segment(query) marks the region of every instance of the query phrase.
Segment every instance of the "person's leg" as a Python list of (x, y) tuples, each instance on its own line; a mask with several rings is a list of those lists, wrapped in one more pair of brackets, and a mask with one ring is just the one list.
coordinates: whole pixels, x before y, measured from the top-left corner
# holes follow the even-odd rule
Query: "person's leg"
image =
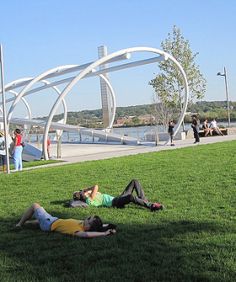
[(130, 203), (133, 203), (144, 207), (147, 208), (151, 209), (151, 207), (152, 203), (151, 203), (146, 200), (140, 198), (136, 196), (131, 195), (133, 194), (130, 194), (126, 195), (122, 195), (113, 199), (112, 204), (113, 207), (122, 208), (126, 205)]
[(22, 227), (26, 221), (30, 219), (30, 217), (31, 219), (36, 209), (42, 207), (39, 204), (35, 203), (25, 211), (20, 220), (16, 225), (18, 227)]
[(3, 155), (2, 158), (3, 168), (3, 172), (6, 172), (6, 166), (7, 160), (6, 155)]
[(194, 139), (195, 137), (195, 142), (197, 142), (196, 131), (195, 127), (194, 129), (193, 127)]
[(138, 180), (134, 179), (127, 185), (127, 186), (120, 196), (129, 195), (133, 193), (133, 190), (135, 190), (138, 197), (142, 199), (146, 200), (145, 193), (144, 195), (144, 191), (141, 186), (141, 185)]
[(23, 147), (21, 146), (19, 146), (19, 169), (21, 172), (23, 167), (22, 162), (22, 157)]
[(2, 168), (2, 172), (3, 170), (4, 163), (3, 160), (3, 155), (0, 154), (0, 165)]
[(196, 142), (200, 142), (199, 132), (197, 130), (196, 137)]
[(195, 142), (199, 142), (200, 141), (199, 136), (199, 134), (196, 128), (193, 128), (194, 134)]
[(14, 166), (16, 171), (20, 170), (19, 169), (19, 160), (20, 162), (19, 154), (20, 150), (19, 152), (19, 146), (15, 147), (13, 158), (14, 160)]
[(123, 195), (116, 197), (112, 200), (112, 207), (123, 208), (124, 208), (124, 206), (132, 202), (132, 198), (133, 198), (132, 194), (127, 194), (129, 195)]

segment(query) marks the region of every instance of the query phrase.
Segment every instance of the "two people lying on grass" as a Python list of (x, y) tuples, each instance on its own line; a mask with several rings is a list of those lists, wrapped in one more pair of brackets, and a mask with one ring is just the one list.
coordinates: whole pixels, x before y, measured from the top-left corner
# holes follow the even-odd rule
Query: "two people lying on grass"
[[(38, 203), (34, 203), (33, 205), (26, 210), (20, 220), (15, 227), (17, 229), (21, 229), (24, 224), (31, 223), (38, 225), (42, 231), (52, 231), (75, 236), (83, 238), (90, 238), (101, 237), (116, 234), (116, 226), (112, 224), (103, 224), (102, 220), (97, 216), (92, 216), (88, 217), (83, 220), (71, 219), (59, 219), (58, 217), (54, 217), (47, 213), (44, 208), (39, 205)], [(37, 219), (33, 221), (29, 221), (33, 216)]]
[[(98, 192), (99, 188), (97, 184), (93, 186), (79, 191), (75, 191), (73, 194), (73, 199), (82, 201), (86, 203), (90, 206), (103, 207), (109, 207), (124, 208), (126, 204), (132, 203), (146, 208), (152, 211), (157, 211), (163, 209), (163, 205), (159, 203), (151, 203), (145, 196), (144, 191), (141, 185), (138, 180), (133, 179), (131, 181), (120, 195), (116, 197)], [(136, 193), (136, 195), (133, 195), (134, 190)]]

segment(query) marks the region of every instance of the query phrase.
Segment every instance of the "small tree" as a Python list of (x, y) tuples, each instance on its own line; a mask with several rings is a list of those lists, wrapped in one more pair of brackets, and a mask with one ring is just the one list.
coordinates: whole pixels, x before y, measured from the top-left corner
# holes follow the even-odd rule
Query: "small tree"
[[(168, 120), (177, 116), (182, 108), (184, 92), (184, 88), (183, 79), (181, 73), (171, 61), (167, 60), (160, 63), (160, 67), (161, 73), (148, 83), (155, 89), (154, 100), (156, 107), (156, 115), (157, 121), (167, 127)], [(172, 33), (169, 33), (167, 38), (161, 44), (162, 49), (173, 56), (182, 66), (185, 72), (187, 77), (190, 95), (190, 102), (203, 98), (206, 90), (206, 81), (201, 73), (198, 65), (196, 65), (195, 60), (198, 53), (193, 54), (190, 48), (189, 41), (184, 39), (184, 38), (181, 34), (180, 29), (175, 26), (174, 25)]]

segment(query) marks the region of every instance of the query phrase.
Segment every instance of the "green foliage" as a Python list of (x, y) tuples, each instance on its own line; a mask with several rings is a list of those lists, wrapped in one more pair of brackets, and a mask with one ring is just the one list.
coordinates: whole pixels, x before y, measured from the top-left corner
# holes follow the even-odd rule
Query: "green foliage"
[[(236, 267), (235, 263), (236, 217), (235, 211), (236, 161), (236, 141), (220, 143), (138, 155), (99, 161), (88, 162), (16, 173), (10, 175), (0, 174), (0, 215), (1, 223), (0, 246), (0, 281), (129, 281), (200, 281), (229, 282), (235, 280)], [(17, 232), (10, 230), (23, 212), (32, 202), (40, 202), (51, 214), (64, 218), (76, 218), (81, 219), (91, 214), (98, 214), (107, 222), (113, 222), (119, 226), (116, 236), (86, 240), (73, 238), (54, 233), (48, 234), (37, 230), (27, 229)], [(132, 178), (138, 178), (143, 186), (147, 197), (152, 201), (160, 201), (166, 206), (165, 210), (154, 214), (148, 210), (131, 204), (124, 209), (103, 208), (69, 209), (64, 207), (62, 203), (71, 198), (73, 191), (95, 183), (99, 184), (101, 191), (117, 196)]]
[[(172, 33), (169, 33), (167, 38), (161, 44), (162, 49), (166, 52), (170, 54), (180, 63), (184, 70), (186, 74), (188, 82), (190, 94), (190, 100), (200, 99), (204, 97), (204, 94), (206, 90), (206, 81), (200, 71), (199, 66), (195, 64), (196, 57), (199, 53), (193, 53), (190, 47), (189, 41), (185, 39), (181, 33), (180, 29), (175, 26), (174, 25)], [(161, 73), (151, 80), (149, 84), (153, 87), (155, 91), (155, 95), (154, 100), (158, 103), (164, 104), (163, 110), (165, 110), (166, 116), (158, 117), (163, 121), (160, 123), (166, 124), (171, 117), (176, 114), (176, 109), (180, 108), (183, 101), (184, 91), (184, 87), (182, 75), (176, 67), (171, 61), (167, 60), (160, 63), (160, 67)], [(163, 109), (159, 108), (158, 107), (158, 112)]]
[[(210, 102), (206, 101), (201, 101), (189, 104), (187, 111), (194, 113), (199, 113), (201, 120), (205, 118), (211, 119), (216, 118), (222, 121), (227, 121), (227, 109), (225, 101), (214, 101)], [(139, 116), (144, 115), (154, 115), (155, 111), (158, 111), (164, 114), (168, 112), (168, 107), (175, 107), (174, 103), (170, 101), (167, 105), (165, 110), (164, 108), (163, 110), (164, 104), (155, 104), (139, 105), (124, 107), (117, 107), (116, 118), (124, 117), (133, 116), (138, 119), (131, 125), (138, 125), (138, 120)], [(97, 109), (98, 110), (89, 110), (77, 112), (68, 112), (68, 124), (72, 124), (95, 128), (102, 127), (102, 111)], [(236, 121), (236, 102), (230, 102), (231, 109), (230, 113), (232, 121)], [(54, 121), (57, 121), (63, 118), (63, 114), (54, 116)], [(192, 117), (186, 117), (186, 121), (190, 121)], [(159, 107), (163, 107), (161, 111), (159, 111)], [(175, 118), (175, 114), (174, 116), (171, 118)], [(176, 115), (177, 118), (177, 112)]]

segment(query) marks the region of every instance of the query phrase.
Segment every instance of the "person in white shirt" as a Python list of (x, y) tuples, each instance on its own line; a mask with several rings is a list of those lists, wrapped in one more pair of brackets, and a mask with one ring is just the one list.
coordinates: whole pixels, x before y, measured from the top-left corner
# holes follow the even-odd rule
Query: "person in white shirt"
[(210, 127), (213, 131), (214, 132), (218, 135), (219, 135), (223, 136), (223, 134), (219, 128), (215, 119), (213, 119), (210, 124)]
[[(4, 173), (6, 170), (6, 147), (4, 133), (3, 131), (0, 131), (0, 164), (2, 165), (2, 169)], [(9, 135), (8, 138), (8, 150), (10, 147), (11, 142), (12, 144), (12, 140)]]

